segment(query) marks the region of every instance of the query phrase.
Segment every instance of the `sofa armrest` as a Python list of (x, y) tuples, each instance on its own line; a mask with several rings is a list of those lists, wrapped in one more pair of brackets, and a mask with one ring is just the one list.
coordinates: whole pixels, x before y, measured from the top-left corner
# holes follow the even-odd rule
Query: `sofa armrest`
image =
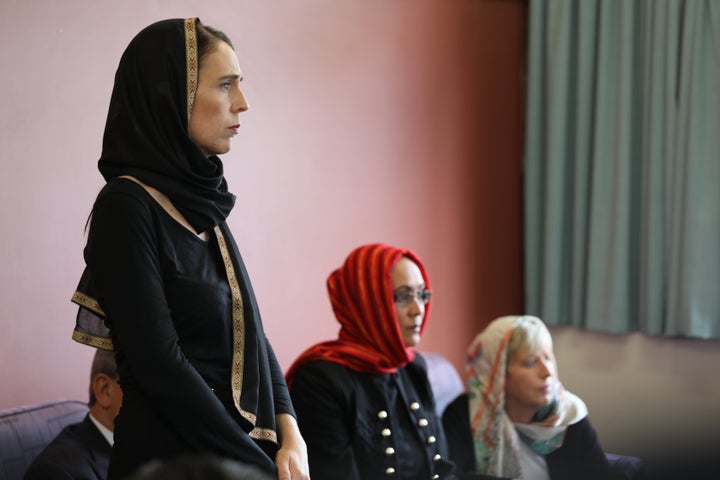
[(441, 417), (447, 405), (457, 398), (464, 390), (464, 384), (459, 374), (451, 362), (441, 354), (433, 352), (420, 352), (426, 363), (428, 372), (428, 378), (432, 388), (436, 406), (436, 413)]
[(55, 437), (66, 426), (82, 421), (88, 411), (86, 403), (74, 400), (55, 400), (47, 402), (8, 409), (0, 411), (0, 480), (21, 480), (26, 470), (35, 458)]
[(614, 478), (626, 480), (641, 480), (645, 478), (645, 466), (643, 460), (638, 457), (622, 455), (611, 453), (606, 453), (606, 457), (608, 460)]

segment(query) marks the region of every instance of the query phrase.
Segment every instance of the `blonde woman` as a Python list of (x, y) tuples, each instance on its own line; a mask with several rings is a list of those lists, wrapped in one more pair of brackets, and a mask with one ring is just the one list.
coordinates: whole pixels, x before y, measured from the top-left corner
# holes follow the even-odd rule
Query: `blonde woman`
[(534, 316), (506, 316), (494, 320), (470, 345), (467, 355), (468, 390), (447, 407), (443, 419), (451, 456), (464, 479), (505, 478), (530, 480), (591, 479), (611, 478), (608, 462), (589, 419), (586, 405), (580, 398), (565, 390), (559, 380), (551, 335), (542, 321)]

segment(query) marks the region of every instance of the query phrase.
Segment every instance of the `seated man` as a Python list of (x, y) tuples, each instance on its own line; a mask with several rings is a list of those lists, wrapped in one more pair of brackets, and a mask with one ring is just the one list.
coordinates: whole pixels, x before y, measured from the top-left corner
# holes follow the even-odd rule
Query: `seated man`
[(113, 438), (114, 420), (119, 411), (122, 400), (122, 391), (118, 382), (118, 376), (113, 352), (98, 349), (94, 357), (91, 369), (91, 378), (89, 390), (89, 413), (82, 422), (65, 428), (36, 458), (24, 476), (24, 480), (57, 480), (61, 479), (76, 480), (106, 480)]

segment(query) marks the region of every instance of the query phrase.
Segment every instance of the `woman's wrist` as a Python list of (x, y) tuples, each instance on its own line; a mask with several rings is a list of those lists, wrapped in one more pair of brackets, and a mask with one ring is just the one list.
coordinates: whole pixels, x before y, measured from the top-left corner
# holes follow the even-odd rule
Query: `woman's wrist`
[(279, 432), (280, 445), (283, 446), (295, 445), (305, 447), (305, 443), (300, 432), (296, 419), (292, 415), (285, 413), (276, 415), (276, 420)]

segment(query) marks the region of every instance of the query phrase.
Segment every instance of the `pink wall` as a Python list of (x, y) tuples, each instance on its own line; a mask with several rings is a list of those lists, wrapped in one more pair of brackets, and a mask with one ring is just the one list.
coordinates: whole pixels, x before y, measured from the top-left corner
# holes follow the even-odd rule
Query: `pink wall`
[(376, 0), (180, 1), (172, 0), (111, 2), (31, 0), (0, 3), (0, 89), (3, 93), (0, 117), (3, 175), (0, 181), (0, 219), (5, 227), (0, 278), (0, 408), (61, 397), (85, 399), (91, 349), (70, 340), (76, 310), (69, 301), (82, 268), (83, 224), (102, 181), (96, 166), (113, 75), (122, 50), (138, 29), (160, 18), (195, 16), (226, 31), (234, 39), (245, 78), (244, 89), (250, 104), (232, 152), (224, 157), (229, 185), (239, 199), (229, 221), (250, 270), (268, 334), (285, 369), (307, 345), (336, 336), (337, 328), (325, 292), (325, 278), (356, 245), (380, 241), (413, 248), (425, 261), (436, 292), (435, 307), (421, 348), (444, 353), (460, 367), (464, 348), (474, 333), (495, 315), (521, 311), (520, 169), (525, 2), (519, 1)]

